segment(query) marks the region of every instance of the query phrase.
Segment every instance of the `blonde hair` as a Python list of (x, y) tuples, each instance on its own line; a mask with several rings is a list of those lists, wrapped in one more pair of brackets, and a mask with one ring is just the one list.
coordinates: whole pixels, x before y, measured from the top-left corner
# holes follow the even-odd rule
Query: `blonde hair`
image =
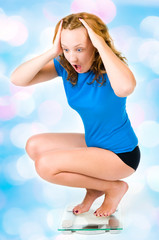
[[(94, 32), (100, 36), (104, 39), (106, 43), (112, 50), (122, 61), (126, 63), (126, 58), (122, 56), (120, 52), (115, 49), (113, 41), (110, 35), (107, 27), (103, 21), (98, 17), (96, 15), (84, 12), (80, 12), (82, 13), (71, 14), (63, 18), (62, 28), (72, 30), (80, 27), (83, 26), (79, 19), (80, 18), (84, 19), (87, 23), (94, 31)], [(95, 80), (102, 85), (106, 81), (103, 76), (104, 73), (106, 73), (106, 70), (104, 66), (101, 58), (97, 50), (96, 49), (94, 56), (94, 60), (92, 65), (90, 69), (95, 75), (94, 79), (93, 80), (90, 84), (92, 84)], [(71, 85), (76, 85), (78, 78), (78, 74), (64, 56), (63, 52), (59, 57), (59, 61), (61, 65), (65, 68), (68, 74), (67, 79), (69, 81), (73, 84)], [(61, 20), (57, 23), (57, 24), (55, 28), (55, 33), (53, 39), (53, 44), (56, 37)], [(99, 81), (102, 76), (102, 82), (99, 82)]]

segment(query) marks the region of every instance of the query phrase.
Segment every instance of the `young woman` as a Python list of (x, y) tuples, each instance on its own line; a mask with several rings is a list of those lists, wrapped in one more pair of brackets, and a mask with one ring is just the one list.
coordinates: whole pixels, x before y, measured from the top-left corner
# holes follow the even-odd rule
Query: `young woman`
[(88, 211), (95, 199), (104, 194), (105, 196), (103, 203), (94, 213), (97, 216), (109, 216), (114, 213), (119, 203), (128, 189), (128, 184), (120, 179), (128, 177), (135, 172), (138, 166), (140, 158), (140, 151), (138, 145), (138, 140), (133, 130), (126, 111), (126, 102), (127, 96), (133, 92), (136, 85), (135, 78), (125, 62), (125, 60), (115, 48), (106, 26), (99, 17), (92, 14), (84, 13), (79, 13), (66, 16), (57, 24), (53, 41), (53, 47), (45, 53), (26, 62), (19, 66), (11, 75), (11, 81), (15, 84), (21, 86), (27, 86), (56, 78), (58, 76), (62, 77), (67, 99), (70, 106), (77, 111), (82, 118), (85, 130), (85, 134), (77, 133), (52, 133), (40, 134), (33, 136), (27, 141), (26, 150), (28, 154), (35, 162), (35, 166), (38, 174), (44, 179), (52, 183), (73, 187), (86, 188), (86, 195), (82, 203), (76, 206), (73, 210), (74, 214), (79, 214)]

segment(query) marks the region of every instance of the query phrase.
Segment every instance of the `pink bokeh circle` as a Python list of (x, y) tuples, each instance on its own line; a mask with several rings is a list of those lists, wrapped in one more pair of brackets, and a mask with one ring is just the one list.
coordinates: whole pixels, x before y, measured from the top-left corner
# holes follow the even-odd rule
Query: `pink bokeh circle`
[(9, 96), (5, 96), (2, 98), (0, 98), (0, 120), (6, 121), (4, 120), (9, 120), (15, 117), (16, 113), (16, 109)]
[(96, 15), (102, 19), (106, 24), (112, 21), (116, 15), (116, 7), (114, 3), (110, 0), (79, 0), (74, 0), (71, 5), (71, 11), (72, 13), (85, 12), (91, 13)]

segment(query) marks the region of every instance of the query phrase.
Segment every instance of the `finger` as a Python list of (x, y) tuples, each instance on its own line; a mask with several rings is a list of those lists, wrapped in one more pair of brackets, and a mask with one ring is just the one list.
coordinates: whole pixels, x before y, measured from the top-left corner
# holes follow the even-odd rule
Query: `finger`
[(86, 29), (90, 30), (91, 29), (84, 19), (79, 18), (79, 19), (86, 28)]
[(62, 28), (62, 26), (63, 20), (61, 20), (58, 30), (57, 35), (60, 35)]
[(61, 33), (63, 20), (61, 20), (58, 30), (56, 35), (55, 42), (54, 43), (58, 42), (61, 36)]

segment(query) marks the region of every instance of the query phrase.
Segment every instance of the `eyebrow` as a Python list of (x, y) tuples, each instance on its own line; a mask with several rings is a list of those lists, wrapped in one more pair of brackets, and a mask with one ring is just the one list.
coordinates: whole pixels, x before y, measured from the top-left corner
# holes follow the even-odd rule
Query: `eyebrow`
[[(76, 47), (80, 45), (84, 45), (81, 43), (74, 46), (75, 47)], [(66, 45), (62, 44), (61, 43), (62, 46), (67, 47)]]

